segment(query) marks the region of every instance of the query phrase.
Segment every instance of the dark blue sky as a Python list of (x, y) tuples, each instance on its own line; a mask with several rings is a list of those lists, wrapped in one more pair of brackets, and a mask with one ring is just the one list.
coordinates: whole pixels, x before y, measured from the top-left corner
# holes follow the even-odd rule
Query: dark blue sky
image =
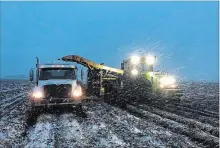
[(136, 50), (148, 50), (160, 57), (157, 64), (157, 68), (172, 72), (183, 79), (196, 80), (218, 81), (218, 2), (1, 2), (1, 78), (10, 75), (28, 75), (29, 69), (35, 66), (35, 57), (39, 56), (42, 62), (52, 61), (59, 57), (71, 54), (77, 54), (100, 63), (103, 62), (107, 65), (119, 68), (122, 60)]

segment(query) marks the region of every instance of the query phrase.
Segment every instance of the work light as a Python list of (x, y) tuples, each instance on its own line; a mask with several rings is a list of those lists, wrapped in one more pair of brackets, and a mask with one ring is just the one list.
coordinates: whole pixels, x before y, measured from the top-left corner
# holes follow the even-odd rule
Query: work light
[(136, 65), (140, 63), (140, 57), (136, 55), (132, 55), (134, 56), (131, 56), (131, 64)]
[(137, 69), (133, 69), (131, 72), (132, 75), (135, 76), (138, 74), (138, 70)]
[(149, 56), (146, 56), (145, 61), (146, 59), (146, 64), (151, 65), (153, 65), (155, 62), (155, 57), (151, 55), (147, 55)]

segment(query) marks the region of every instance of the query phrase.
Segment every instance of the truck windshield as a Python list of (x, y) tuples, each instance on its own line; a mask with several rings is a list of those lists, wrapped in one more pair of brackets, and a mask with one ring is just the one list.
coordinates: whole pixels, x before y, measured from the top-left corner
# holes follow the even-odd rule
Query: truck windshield
[(41, 80), (56, 79), (76, 79), (75, 69), (73, 68), (41, 68), (39, 72), (39, 79)]

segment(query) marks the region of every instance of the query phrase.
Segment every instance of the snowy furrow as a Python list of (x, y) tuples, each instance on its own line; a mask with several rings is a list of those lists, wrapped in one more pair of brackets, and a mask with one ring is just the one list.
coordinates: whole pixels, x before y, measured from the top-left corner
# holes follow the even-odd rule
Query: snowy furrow
[(26, 95), (28, 93), (26, 92), (22, 92), (24, 93), (20, 93), (14, 96), (8, 98), (4, 100), (1, 100), (0, 104), (1, 103), (0, 107), (3, 108), (6, 106), (7, 106), (12, 103), (14, 102), (12, 101), (15, 101), (20, 98)]
[(101, 116), (102, 114), (106, 115), (102, 117), (102, 121), (108, 126), (107, 128), (114, 132), (117, 136), (128, 144), (129, 147), (179, 147), (177, 146), (186, 147), (199, 147), (193, 143), (185, 137), (177, 135), (178, 134), (173, 133), (168, 130), (158, 126), (140, 118), (135, 117), (120, 109), (116, 108), (104, 103), (100, 104), (102, 105), (94, 105), (94, 107), (98, 110), (100, 110), (99, 114), (95, 114), (94, 116)]
[[(11, 92), (12, 92), (22, 89), (20, 88), (14, 88), (10, 89), (2, 90), (1, 89), (0, 94)], [(21, 85), (21, 87), (22, 87), (22, 86)]]
[(43, 114), (37, 119), (37, 123), (33, 127), (29, 127), (28, 134), (27, 132), (27, 137), (26, 141), (25, 148), (34, 148), (39, 147), (44, 148), (42, 147), (53, 148), (54, 146), (54, 142), (55, 144), (54, 137), (54, 117), (55, 119), (54, 115), (47, 114)]
[(15, 91), (4, 93), (0, 93), (0, 102), (2, 103), (6, 103), (11, 101), (11, 97), (12, 99), (13, 97), (18, 95), (24, 92), (27, 92), (29, 90), (28, 86), (27, 88), (21, 89), (16, 89)]
[(164, 106), (166, 105), (162, 106), (152, 105), (154, 107), (164, 111), (176, 114), (180, 116), (188, 118), (197, 120), (203, 123), (213, 125), (211, 126), (219, 127), (219, 123), (218, 119), (210, 117), (199, 115), (192, 112), (179, 109), (178, 110), (175, 106), (169, 107), (171, 106)]
[[(100, 119), (100, 117), (98, 117), (97, 122), (94, 122), (94, 117), (93, 119), (90, 113), (88, 119), (81, 119), (77, 116), (73, 114), (64, 114), (59, 116), (57, 125), (56, 142), (56, 147), (113, 147), (122, 146), (123, 142), (120, 141), (116, 135), (112, 134), (112, 132), (107, 129), (106, 130), (106, 125)], [(96, 113), (95, 111), (91, 113)]]
[[(218, 112), (211, 111), (206, 109), (199, 108), (195, 106), (193, 106), (193, 103), (189, 103), (183, 102), (179, 104), (175, 104), (175, 105), (182, 106), (186, 108), (187, 108), (198, 111), (200, 112), (200, 111), (206, 114), (214, 115), (218, 116)], [(219, 101), (217, 100), (202, 100), (205, 101), (212, 102), (215, 103)]]
[(193, 119), (185, 118), (181, 116), (177, 115), (173, 113), (166, 112), (150, 106), (144, 105), (138, 105), (138, 108), (145, 109), (143, 110), (148, 111), (152, 113), (156, 114), (165, 118), (167, 118), (186, 125), (190, 127), (188, 128), (198, 128), (204, 131), (217, 137), (219, 136), (218, 132), (219, 130), (220, 129), (211, 125), (202, 123)]
[[(7, 115), (2, 116), (0, 120), (0, 147), (59, 147), (94, 147), (92, 148), (101, 147), (153, 147), (181, 147), (185, 148), (192, 147), (218, 147), (218, 127), (219, 123), (217, 115), (219, 109), (216, 109), (218, 99), (216, 91), (218, 87), (213, 84), (202, 84), (200, 89), (200, 84), (185, 85), (185, 98), (181, 100), (181, 104), (172, 104), (167, 106), (159, 104), (154, 106), (154, 104), (142, 105), (138, 107), (128, 106), (128, 111), (120, 109), (105, 103), (97, 99), (94, 103), (92, 98), (83, 105), (84, 110), (87, 115), (87, 119), (82, 117), (74, 111), (66, 112), (60, 114), (44, 112), (38, 116), (35, 125), (26, 125), (27, 113), (28, 108), (27, 103), (28, 99), (26, 93), (30, 88), (30, 84), (12, 81), (1, 83), (0, 98), (1, 102), (1, 111), (7, 112)], [(19, 97), (20, 92), (25, 93)]]
[(130, 105), (129, 104), (127, 109), (131, 112), (136, 114), (139, 116), (141, 116), (146, 119), (154, 122), (159, 125), (164, 127), (176, 133), (190, 137), (193, 141), (196, 141), (205, 145), (203, 146), (212, 147), (216, 147), (219, 145), (219, 141), (217, 137), (213, 136), (201, 131), (201, 130), (190, 128), (184, 125), (168, 119), (164, 118), (163, 118), (160, 116), (147, 111), (141, 109), (137, 109), (136, 107)]
[[(150, 135), (159, 139), (164, 143), (165, 147), (181, 147), (185, 148), (192, 147), (199, 147), (198, 145), (192, 142), (189, 138), (175, 133), (170, 131), (165, 128), (161, 126), (156, 125), (155, 123), (148, 120), (143, 119), (128, 113), (126, 111), (120, 110), (120, 113), (124, 113), (123, 112), (125, 113), (121, 115), (119, 119), (121, 121), (125, 121), (128, 125), (129, 123), (129, 128), (135, 133), (143, 133), (147, 135)], [(118, 110), (113, 110), (112, 113), (118, 114)]]
[(63, 114), (56, 118), (57, 124), (56, 122), (55, 145), (57, 147), (69, 147), (84, 146), (82, 142), (81, 142), (83, 138), (82, 135), (82, 128), (76, 118), (77, 117), (72, 114)]
[(1, 116), (2, 116), (8, 112), (9, 112), (14, 108), (18, 106), (18, 105), (22, 103), (26, 100), (27, 100), (27, 93), (23, 93), (21, 94), (18, 96), (17, 96), (15, 100), (13, 98), (14, 101), (7, 103), (6, 103), (1, 106), (0, 107), (1, 107), (0, 112)]
[(0, 122), (0, 147), (23, 147), (23, 141), (25, 137), (26, 129), (26, 104), (25, 102), (23, 103), (9, 111), (9, 114), (6, 116), (1, 117)]
[(209, 112), (203, 111), (197, 110), (199, 109), (194, 109), (190, 107), (185, 106), (181, 104), (180, 104), (175, 103), (171, 105), (174, 106), (174, 104), (176, 108), (177, 107), (179, 109), (186, 111), (195, 113), (200, 115), (205, 116), (216, 118), (218, 118), (218, 114), (214, 114)]

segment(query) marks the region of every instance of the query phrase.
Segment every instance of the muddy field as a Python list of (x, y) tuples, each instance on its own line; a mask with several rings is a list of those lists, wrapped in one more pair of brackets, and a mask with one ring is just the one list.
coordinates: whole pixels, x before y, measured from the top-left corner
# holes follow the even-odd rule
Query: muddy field
[(218, 103), (219, 90), (218, 83), (186, 83), (182, 84), (184, 89), (184, 95), (181, 99), (180, 103), (157, 104), (153, 103), (149, 104), (134, 104), (128, 105), (126, 109), (121, 109), (110, 105), (102, 101), (88, 101), (83, 104), (83, 115), (76, 112), (76, 109), (55, 110), (43, 112), (33, 121), (29, 122), (27, 115), (29, 109), (27, 104), (29, 91), (33, 85), (24, 81), (1, 81), (0, 86), (0, 112), (1, 116), (0, 123), (0, 147), (58, 147), (98, 147), (102, 148), (109, 147), (161, 147), (179, 147), (183, 148), (194, 147), (200, 147), (215, 148), (219, 147), (219, 101)]

